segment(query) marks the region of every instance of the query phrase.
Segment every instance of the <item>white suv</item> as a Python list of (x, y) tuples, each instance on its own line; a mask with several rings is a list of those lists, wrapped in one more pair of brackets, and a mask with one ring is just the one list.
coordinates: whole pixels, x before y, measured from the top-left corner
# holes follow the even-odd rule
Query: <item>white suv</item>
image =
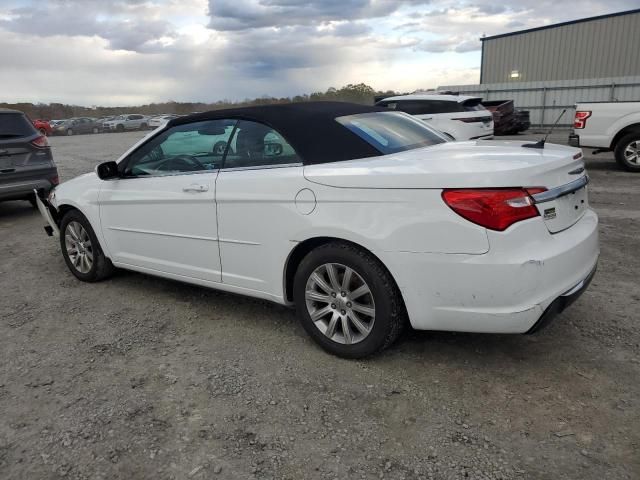
[(148, 119), (146, 116), (139, 114), (126, 114), (118, 116), (112, 120), (103, 123), (103, 127), (104, 131), (117, 131), (119, 132), (127, 130), (145, 130), (149, 128)]
[(429, 94), (412, 94), (386, 98), (376, 103), (376, 105), (395, 110), (402, 111), (417, 117), (432, 127), (446, 134), (456, 140), (486, 139), (493, 137), (494, 124), (492, 115), (481, 103), (482, 98), (469, 96)]

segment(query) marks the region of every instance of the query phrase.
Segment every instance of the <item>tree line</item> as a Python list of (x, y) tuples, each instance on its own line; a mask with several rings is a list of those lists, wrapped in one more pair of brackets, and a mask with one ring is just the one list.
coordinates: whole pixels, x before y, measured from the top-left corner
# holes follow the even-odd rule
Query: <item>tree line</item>
[(0, 103), (0, 108), (9, 108), (19, 110), (25, 113), (32, 119), (62, 119), (74, 117), (100, 117), (116, 115), (122, 113), (137, 113), (146, 115), (165, 114), (187, 114), (204, 111), (235, 107), (314, 101), (339, 101), (373, 105), (375, 97), (396, 95), (394, 91), (377, 91), (368, 85), (361, 83), (359, 84), (349, 84), (338, 89), (332, 87), (323, 92), (277, 98), (267, 96), (239, 101), (220, 100), (212, 103), (196, 102), (178, 102), (172, 101), (135, 106), (107, 107), (100, 106), (90, 107), (57, 103)]

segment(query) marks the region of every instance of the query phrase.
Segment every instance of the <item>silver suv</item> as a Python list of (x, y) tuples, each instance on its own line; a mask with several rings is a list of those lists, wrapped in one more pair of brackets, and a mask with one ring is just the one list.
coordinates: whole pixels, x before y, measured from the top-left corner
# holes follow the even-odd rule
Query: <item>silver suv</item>
[(149, 128), (148, 119), (146, 116), (139, 114), (126, 114), (124, 115), (120, 115), (109, 121), (103, 123), (103, 130), (106, 132), (112, 131), (113, 132), (121, 132), (127, 130), (145, 130)]

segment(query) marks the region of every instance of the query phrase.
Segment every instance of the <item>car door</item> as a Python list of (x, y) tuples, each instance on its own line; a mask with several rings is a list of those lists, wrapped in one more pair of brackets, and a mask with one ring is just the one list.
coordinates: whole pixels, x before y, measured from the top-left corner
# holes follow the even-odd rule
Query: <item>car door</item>
[(282, 292), (282, 276), (285, 259), (292, 246), (292, 232), (301, 231), (306, 217), (298, 211), (296, 205), (296, 195), (308, 185), (304, 178), (301, 160), (291, 146), (278, 132), (263, 124), (240, 120), (237, 125), (216, 183), (216, 195), (223, 282), (232, 285), (257, 292), (265, 292), (272, 296)]
[(178, 278), (189, 278), (214, 282), (221, 280), (215, 198), (215, 183), (223, 154), (214, 150), (215, 143), (231, 133), (228, 120), (210, 120), (175, 126), (155, 136), (132, 153), (119, 164), (121, 178), (105, 182), (99, 196), (101, 228), (109, 254), (115, 263), (145, 271), (165, 273)]

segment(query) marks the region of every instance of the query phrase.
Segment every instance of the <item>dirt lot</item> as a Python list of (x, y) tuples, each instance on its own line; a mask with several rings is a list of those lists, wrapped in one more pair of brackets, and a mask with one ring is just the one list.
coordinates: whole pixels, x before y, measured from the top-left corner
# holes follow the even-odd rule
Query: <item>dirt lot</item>
[[(0, 479), (78, 478), (105, 479), (236, 479), (422, 479), (640, 479), (640, 208), (640, 176), (620, 171), (608, 155), (587, 158), (592, 181), (591, 202), (600, 215), (602, 251), (599, 271), (588, 292), (547, 329), (533, 336), (512, 336), (411, 332), (399, 345), (368, 361), (345, 361), (325, 354), (310, 341), (289, 310), (272, 304), (128, 272), (100, 284), (81, 284), (67, 270), (55, 240), (44, 236), (41, 217), (25, 202), (0, 203)], [(51, 138), (63, 180), (91, 170), (99, 161), (114, 159), (142, 134), (136, 133)]]

